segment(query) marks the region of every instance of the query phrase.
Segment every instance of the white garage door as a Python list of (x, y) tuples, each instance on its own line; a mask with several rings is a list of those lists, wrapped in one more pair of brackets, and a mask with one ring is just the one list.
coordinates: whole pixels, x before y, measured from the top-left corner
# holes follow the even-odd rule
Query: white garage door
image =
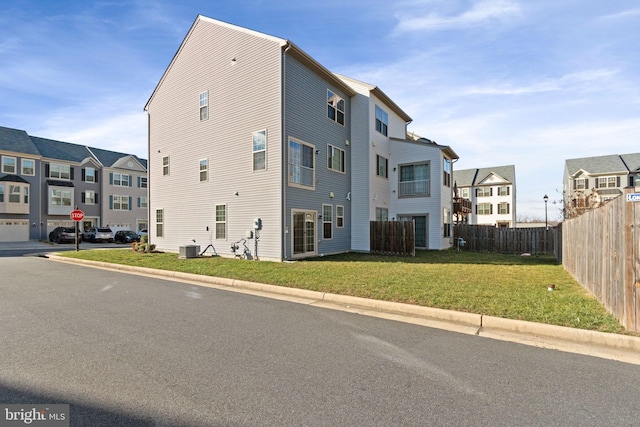
[(10, 242), (29, 241), (29, 222), (24, 220), (20, 220), (2, 219), (0, 222), (0, 242)]

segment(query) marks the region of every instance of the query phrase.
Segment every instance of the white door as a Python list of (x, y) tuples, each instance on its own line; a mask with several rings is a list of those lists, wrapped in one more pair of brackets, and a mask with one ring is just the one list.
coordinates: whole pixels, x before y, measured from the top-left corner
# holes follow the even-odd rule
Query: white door
[(0, 220), (0, 242), (12, 242), (29, 241), (29, 222), (25, 220), (17, 220), (7, 219), (5, 220)]

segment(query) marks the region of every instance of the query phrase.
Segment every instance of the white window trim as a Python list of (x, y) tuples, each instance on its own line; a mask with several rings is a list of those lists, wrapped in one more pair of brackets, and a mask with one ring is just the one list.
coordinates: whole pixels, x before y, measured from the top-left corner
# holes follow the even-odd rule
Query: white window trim
[[(336, 220), (336, 228), (344, 228), (345, 215), (344, 214), (344, 206), (342, 205), (336, 205), (336, 216), (335, 214)], [(337, 219), (342, 219), (342, 225), (340, 225), (340, 221)], [(342, 215), (339, 215), (339, 211), (342, 211)]]
[[(289, 186), (309, 190), (315, 190), (316, 172), (316, 159), (317, 155), (316, 150), (314, 145), (310, 144), (298, 139), (294, 138), (288, 138), (287, 151), (287, 171), (288, 177), (287, 181)], [(307, 185), (300, 183), (294, 182), (291, 180), (292, 176), (290, 168), (292, 167), (291, 160), (291, 142), (304, 146), (311, 148), (313, 156), (313, 160), (311, 168), (312, 170), (312, 181), (311, 185)], [(301, 156), (302, 154), (302, 148), (301, 150)]]
[[(322, 239), (325, 240), (332, 240), (333, 238), (333, 205), (329, 204), (322, 204)], [(325, 237), (324, 228), (326, 224), (330, 224), (331, 228), (331, 236), (329, 237)], [(329, 220), (327, 220), (326, 215), (326, 209), (328, 208), (330, 212), (330, 216)]]
[[(335, 111), (335, 118), (332, 118), (327, 115), (328, 119), (342, 126), (345, 126), (346, 120), (346, 114), (344, 106), (345, 102), (344, 99), (337, 95), (333, 90), (327, 89), (327, 107), (331, 106)], [(342, 113), (343, 123), (338, 120), (338, 112)], [(342, 100), (343, 108), (339, 110), (338, 106)]]
[[(209, 162), (208, 158), (204, 158), (206, 159), (200, 159), (199, 162), (199, 181), (201, 182), (205, 182), (209, 181)], [(203, 173), (204, 175), (204, 180), (203, 177)], [(203, 170), (203, 166), (204, 164), (204, 168)]]
[[(18, 162), (16, 157), (2, 155), (2, 173), (15, 174), (17, 174), (18, 168)], [(13, 160), (13, 171), (8, 171), (6, 168), (5, 160)]]
[[(92, 167), (87, 167), (86, 166), (84, 176), (85, 174), (85, 182), (95, 183), (96, 171), (96, 169)], [(89, 170), (93, 171), (93, 174), (89, 175), (88, 172)], [(91, 180), (87, 179), (90, 177), (88, 176), (91, 176)]]
[[(164, 237), (164, 209), (156, 209), (155, 221), (156, 229), (156, 238)], [(158, 217), (160, 217), (160, 221), (158, 221)], [(160, 230), (160, 233), (158, 233), (158, 230)], [(157, 227), (160, 226), (160, 228)]]
[[(35, 159), (27, 159), (23, 158), (22, 160), (21, 158), (21, 174), (25, 176), (35, 176), (36, 164), (36, 163)], [(25, 170), (25, 164), (24, 166), (25, 161), (32, 162), (33, 164), (33, 173), (26, 173)]]
[[(49, 166), (49, 177), (52, 178), (63, 180), (71, 180), (71, 167), (72, 166), (63, 164), (55, 163), (50, 163)], [(69, 174), (66, 178), (62, 176), (63, 171), (60, 169), (65, 169), (65, 171)], [(57, 176), (53, 175), (54, 170), (53, 172), (54, 166), (57, 170)]]
[[(346, 160), (346, 150), (341, 149), (334, 145), (328, 143), (327, 154), (327, 169), (331, 171), (339, 173), (346, 174), (347, 161)], [(329, 161), (331, 158), (331, 154), (335, 151), (339, 151), (342, 155), (342, 164), (337, 166), (340, 167), (337, 169), (334, 168), (333, 165), (329, 165)], [(339, 169), (342, 166), (344, 166), (344, 170)]]
[[(268, 136), (267, 129), (261, 129), (263, 130), (256, 131), (252, 133), (252, 167), (254, 172), (259, 171), (267, 170), (268, 167), (267, 162), (267, 158)], [(264, 149), (256, 150), (254, 145), (255, 141), (255, 136), (260, 133), (264, 133)], [(260, 152), (264, 152), (264, 168), (260, 169), (256, 169), (255, 164), (255, 155)]]
[[(162, 159), (162, 175), (165, 176), (169, 176), (170, 174), (170, 156), (163, 156)], [(166, 159), (166, 164), (165, 162)]]
[(208, 107), (209, 106), (208, 99), (208, 90), (204, 91), (199, 94), (199, 115), (200, 121), (204, 121), (208, 120), (209, 116), (209, 112)]
[[(215, 239), (218, 240), (227, 240), (228, 230), (227, 224), (228, 222), (228, 206), (225, 204), (215, 204), (214, 218), (215, 226), (214, 225)], [(218, 213), (218, 207), (224, 207), (224, 220), (219, 222), (217, 213)], [(219, 223), (224, 225), (224, 236), (220, 237), (218, 235), (218, 227)]]
[[(85, 202), (83, 202), (87, 205), (95, 205), (96, 203), (95, 191), (93, 190), (86, 190), (84, 191), (85, 197)], [(91, 194), (93, 195), (92, 200), (90, 203), (88, 195)]]

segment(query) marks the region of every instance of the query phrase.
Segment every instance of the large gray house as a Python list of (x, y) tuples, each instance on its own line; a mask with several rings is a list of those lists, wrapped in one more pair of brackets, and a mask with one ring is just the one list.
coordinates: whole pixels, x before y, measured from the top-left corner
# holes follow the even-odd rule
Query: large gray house
[(412, 119), (382, 91), (375, 86), (332, 73), (290, 41), (201, 16), (198, 16), (145, 106), (149, 121), (149, 167), (150, 240), (160, 249), (177, 252), (181, 246), (195, 243), (203, 249), (211, 243), (219, 255), (232, 255), (233, 243), (245, 238), (247, 246), (262, 259), (285, 260), (357, 250), (369, 251), (369, 220), (404, 220), (416, 223), (416, 246), (432, 250), (451, 247), (451, 164), (458, 157), (452, 149), (425, 139), (407, 139), (407, 125)]
[(140, 230), (148, 227), (147, 198), (147, 162), (134, 155), (32, 136), (22, 130), (0, 127), (0, 242), (36, 240), (47, 240), (49, 232), (59, 226), (74, 226), (69, 214), (76, 206), (85, 213), (85, 218), (80, 225), (81, 230), (94, 226), (110, 226), (114, 231), (122, 229)]

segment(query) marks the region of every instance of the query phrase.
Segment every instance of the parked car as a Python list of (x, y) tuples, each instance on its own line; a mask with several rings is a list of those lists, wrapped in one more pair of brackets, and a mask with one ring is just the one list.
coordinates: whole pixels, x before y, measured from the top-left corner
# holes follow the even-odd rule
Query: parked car
[(141, 239), (144, 235), (148, 236), (148, 230), (146, 229), (141, 230), (138, 234), (139, 238)]
[(140, 240), (140, 236), (135, 232), (131, 230), (120, 230), (115, 233), (114, 240), (117, 242), (126, 243), (139, 242)]
[[(49, 233), (49, 241), (58, 243), (69, 242), (75, 243), (76, 235), (74, 227), (58, 227)], [(83, 236), (79, 235), (79, 241), (82, 241), (82, 237)]]
[(95, 242), (113, 242), (114, 238), (112, 230), (109, 228), (100, 228), (92, 227), (85, 231), (84, 231), (82, 235), (84, 240)]

